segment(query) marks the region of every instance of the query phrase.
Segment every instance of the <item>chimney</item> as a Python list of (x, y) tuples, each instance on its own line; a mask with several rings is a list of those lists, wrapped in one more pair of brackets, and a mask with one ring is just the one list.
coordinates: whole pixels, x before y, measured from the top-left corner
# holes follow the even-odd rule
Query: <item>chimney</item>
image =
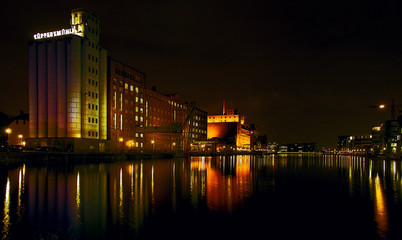
[(226, 113), (225, 99), (224, 101), (223, 99), (223, 115), (227, 114)]

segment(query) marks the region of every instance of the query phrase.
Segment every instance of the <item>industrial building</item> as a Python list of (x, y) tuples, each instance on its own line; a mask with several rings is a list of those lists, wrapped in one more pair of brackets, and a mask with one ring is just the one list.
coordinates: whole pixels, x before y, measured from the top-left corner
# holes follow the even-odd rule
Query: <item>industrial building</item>
[(219, 139), (219, 142), (216, 147), (216, 152), (228, 152), (245, 151), (249, 151), (254, 150), (254, 144), (258, 136), (258, 133), (255, 125), (245, 125), (245, 116), (237, 113), (237, 111), (230, 109), (226, 109), (226, 105), (224, 100), (222, 114), (216, 115), (209, 115), (207, 120), (208, 124), (207, 131), (207, 138), (216, 141)]
[(107, 55), (107, 51), (99, 43), (100, 29), (100, 23), (95, 14), (83, 9), (74, 9), (71, 14), (71, 26), (66, 29), (34, 34), (34, 40), (29, 41), (29, 137), (26, 141), (27, 148), (45, 147), (61, 151), (76, 152), (116, 152), (133, 153), (183, 151), (187, 150), (193, 140), (206, 140), (207, 125), (206, 121), (207, 113), (186, 102), (181, 100), (178, 94), (165, 95), (145, 87), (145, 73), (144, 73)]

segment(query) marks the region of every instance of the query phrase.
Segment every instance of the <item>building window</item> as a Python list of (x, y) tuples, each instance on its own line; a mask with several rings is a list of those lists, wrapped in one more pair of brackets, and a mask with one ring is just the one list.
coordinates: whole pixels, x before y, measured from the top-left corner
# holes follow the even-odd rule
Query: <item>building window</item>
[(120, 109), (122, 112), (123, 108), (123, 95), (124, 94), (120, 93)]
[(113, 120), (113, 128), (116, 129), (117, 127), (117, 117), (116, 113), (114, 113)]
[(125, 89), (128, 90), (129, 86), (126, 82), (125, 85)]
[(91, 122), (91, 118), (89, 116), (88, 121), (89, 124)]
[(88, 132), (88, 137), (92, 136), (91, 135), (91, 132), (89, 130)]
[(132, 85), (130, 85), (130, 91), (134, 91), (134, 86)]
[(120, 114), (120, 130), (123, 130), (123, 116), (124, 115)]
[(89, 110), (91, 108), (91, 104), (89, 102), (88, 106)]
[(135, 87), (136, 94), (137, 93), (139, 93), (139, 91), (138, 87)]
[(114, 103), (114, 109), (116, 109), (116, 108), (117, 102), (116, 104), (117, 100), (117, 94), (115, 90), (113, 99)]

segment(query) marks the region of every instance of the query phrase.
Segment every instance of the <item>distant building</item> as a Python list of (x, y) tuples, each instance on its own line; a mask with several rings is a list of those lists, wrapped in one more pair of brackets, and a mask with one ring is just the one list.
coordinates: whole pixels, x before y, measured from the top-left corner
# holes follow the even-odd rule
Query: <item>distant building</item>
[(20, 115), (17, 116), (12, 118), (13, 119), (11, 123), (5, 129), (9, 129), (10, 133), (6, 134), (8, 135), (8, 144), (9, 146), (14, 145), (18, 145), (25, 146), (26, 144), (26, 138), (28, 138), (29, 134), (29, 115), (24, 113), (21, 111)]
[(387, 146), (384, 135), (384, 125), (382, 124), (379, 126), (372, 127), (371, 136), (372, 134), (372, 141), (371, 146), (370, 153), (376, 155), (380, 154), (384, 154), (387, 148), (386, 146)]
[(278, 153), (285, 153), (290, 152), (294, 153), (297, 152), (301, 153), (308, 152), (314, 152), (315, 150), (315, 143), (292, 143), (290, 144), (280, 144), (278, 147)]
[[(252, 128), (249, 126), (245, 125), (245, 116), (237, 113), (235, 110), (226, 110), (225, 101), (223, 107), (223, 111), (221, 115), (208, 115), (207, 139), (216, 138), (222, 139), (229, 147), (231, 149), (226, 151), (249, 151), (254, 148), (253, 144), (255, 139), (259, 136), (255, 124)], [(226, 150), (228, 148), (225, 146)]]
[(400, 134), (399, 132), (400, 126), (397, 120), (386, 120), (384, 124), (384, 139), (386, 146), (386, 153), (389, 154), (393, 154), (400, 153)]
[(339, 153), (348, 154), (357, 154), (361, 155), (369, 153), (372, 147), (372, 135), (368, 134), (362, 134), (364, 135), (338, 136), (338, 143), (337, 148)]

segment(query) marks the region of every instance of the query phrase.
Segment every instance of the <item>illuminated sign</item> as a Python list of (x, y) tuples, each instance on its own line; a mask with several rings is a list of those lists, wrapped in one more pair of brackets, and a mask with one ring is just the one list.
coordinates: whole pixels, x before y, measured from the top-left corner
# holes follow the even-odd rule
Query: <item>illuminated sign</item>
[(78, 26), (78, 31), (76, 26), (71, 27), (73, 28), (66, 29), (62, 29), (60, 30), (43, 33), (38, 33), (33, 35), (34, 39), (37, 40), (47, 38), (57, 37), (65, 35), (69, 35), (73, 34), (77, 35), (82, 36), (82, 27), (80, 26)]

